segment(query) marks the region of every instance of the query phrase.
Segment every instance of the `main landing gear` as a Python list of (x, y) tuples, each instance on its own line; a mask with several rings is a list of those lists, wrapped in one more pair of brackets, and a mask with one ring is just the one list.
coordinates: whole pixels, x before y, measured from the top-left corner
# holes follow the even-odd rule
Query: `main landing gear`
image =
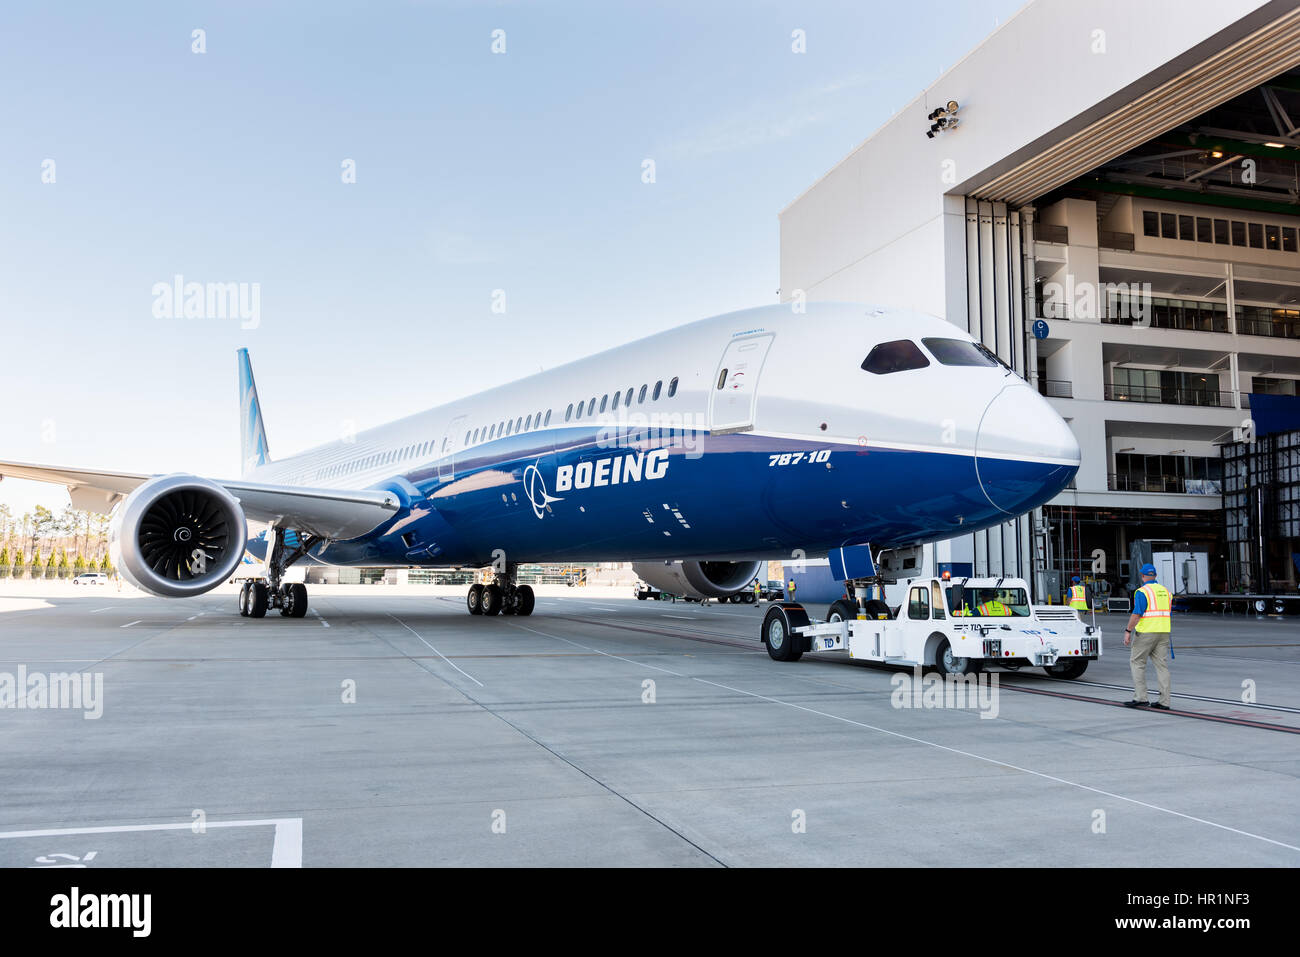
[(508, 564), (504, 573), (497, 573), (490, 584), (472, 584), (467, 595), (467, 610), (472, 615), (494, 616), (499, 614), (525, 616), (531, 615), (535, 606), (535, 595), (530, 585), (516, 585), (517, 564)]
[(242, 584), (238, 597), (238, 607), (241, 617), (264, 618), (270, 609), (278, 608), (282, 617), (303, 618), (308, 610), (307, 587), (301, 583), (284, 583), (282, 579), (287, 568), (305, 556), (321, 539), (307, 536), (293, 552), (286, 553), (283, 529), (273, 528), (266, 563), (266, 578), (246, 581)]

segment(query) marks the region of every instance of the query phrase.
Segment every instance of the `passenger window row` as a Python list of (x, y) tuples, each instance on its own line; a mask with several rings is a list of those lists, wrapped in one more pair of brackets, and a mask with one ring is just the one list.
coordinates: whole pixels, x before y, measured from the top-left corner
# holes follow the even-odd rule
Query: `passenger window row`
[[(296, 483), (334, 478), (413, 458), (422, 458), (435, 452), (435, 440), (430, 440), (402, 448), (372, 454), (356, 460), (321, 467), (312, 474), (305, 474), (294, 477)], [(549, 409), (544, 413), (538, 412), (467, 430), (463, 442), (464, 448), (505, 436), (550, 426), (553, 410)], [(578, 403), (576, 417), (571, 404), (566, 413), (566, 422), (572, 419), (618, 409), (621, 403), (625, 407), (633, 405), (635, 387), (631, 387), (624, 393), (613, 393), (613, 405), (609, 406), (610, 395), (602, 396), (597, 413), (595, 397)], [(637, 404), (660, 399), (664, 384), (661, 379), (651, 388), (644, 383), (636, 395)], [(667, 398), (675, 397), (679, 380), (675, 376), (667, 385)], [(449, 449), (450, 437), (442, 439), (439, 454), (445, 454)]]
[(1288, 252), (1295, 252), (1299, 250), (1297, 227), (1145, 210), (1143, 214), (1143, 231), (1145, 236)]
[[(615, 411), (621, 407), (630, 408), (635, 403), (639, 405), (645, 403), (648, 397), (651, 402), (659, 401), (665, 384), (659, 379), (651, 389), (648, 383), (641, 386), (639, 390), (631, 386), (624, 392), (615, 392), (611, 394), (605, 394), (597, 401), (596, 397), (580, 401), (575, 405), (571, 403), (566, 410), (565, 417), (566, 422)], [(679, 380), (676, 376), (668, 382), (666, 398), (673, 398), (677, 391)]]
[[(463, 443), (466, 447), (496, 438), (549, 426), (553, 410), (548, 409), (544, 415), (540, 411), (513, 419), (505, 419), (493, 424), (472, 429), (466, 432)], [(447, 450), (448, 440), (443, 441), (443, 452)]]

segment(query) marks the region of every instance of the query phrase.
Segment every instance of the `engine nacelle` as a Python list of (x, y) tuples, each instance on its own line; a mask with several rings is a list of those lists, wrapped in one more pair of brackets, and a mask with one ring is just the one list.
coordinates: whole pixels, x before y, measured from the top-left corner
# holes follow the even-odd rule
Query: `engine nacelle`
[(232, 577), (244, 554), (248, 527), (240, 504), (227, 490), (208, 480), (193, 475), (175, 474), (154, 478), (135, 489), (115, 511), (110, 528), (110, 552), (113, 563), (128, 581), (145, 591), (163, 597), (192, 597), (208, 591)]
[(702, 599), (727, 597), (744, 589), (760, 571), (763, 562), (695, 561), (673, 561), (669, 562), (633, 562), (633, 569), (640, 578), (653, 587), (675, 595)]

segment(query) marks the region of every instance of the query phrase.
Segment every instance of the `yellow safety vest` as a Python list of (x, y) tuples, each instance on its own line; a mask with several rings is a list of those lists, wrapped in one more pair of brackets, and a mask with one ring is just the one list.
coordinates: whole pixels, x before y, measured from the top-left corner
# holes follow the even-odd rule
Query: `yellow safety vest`
[(1070, 590), (1069, 607), (1079, 610), (1087, 610), (1087, 603), (1085, 587), (1082, 585), (1073, 585)]
[(1140, 633), (1169, 633), (1171, 629), (1171, 595), (1162, 585), (1153, 582), (1142, 586), (1138, 591), (1146, 596), (1146, 609), (1136, 625), (1136, 631)]
[(978, 610), (980, 615), (986, 617), (1003, 616), (1007, 616), (1009, 612), (1006, 606), (996, 600), (980, 605)]

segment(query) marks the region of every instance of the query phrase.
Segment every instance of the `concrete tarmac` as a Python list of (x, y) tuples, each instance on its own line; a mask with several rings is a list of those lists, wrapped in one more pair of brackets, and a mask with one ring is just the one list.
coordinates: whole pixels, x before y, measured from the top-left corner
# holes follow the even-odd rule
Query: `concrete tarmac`
[[(637, 602), (624, 590), (558, 589), (542, 595), (531, 618), (468, 616), (461, 587), (313, 586), (306, 619), (240, 619), (230, 586), (189, 601), (156, 599), (106, 588), (0, 583), (0, 707), (0, 866), (427, 866), (842, 866), (1297, 866), (1300, 862), (1300, 691), (1300, 623), (1293, 619), (1176, 616), (1173, 714), (1124, 709), (1132, 693), (1121, 616), (1103, 617), (1106, 655), (1076, 682), (1051, 680), (1038, 671), (1001, 673), (984, 706), (899, 708), (898, 670), (820, 654), (782, 665), (769, 659), (757, 637), (764, 606)], [(4, 695), (4, 675), (83, 676), (62, 702), (29, 694), (22, 709)]]

